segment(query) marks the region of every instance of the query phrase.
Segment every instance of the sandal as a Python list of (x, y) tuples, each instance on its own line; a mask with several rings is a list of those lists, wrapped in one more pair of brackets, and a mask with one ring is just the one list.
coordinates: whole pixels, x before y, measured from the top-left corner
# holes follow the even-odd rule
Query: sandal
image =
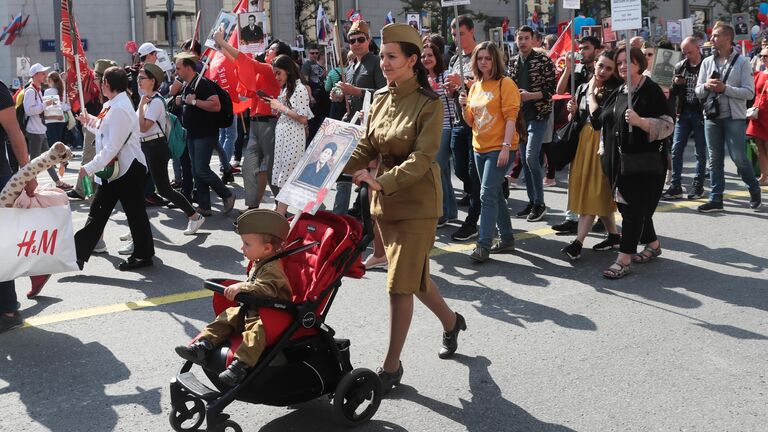
[(603, 271), (602, 274), (605, 278), (610, 279), (618, 279), (622, 278), (630, 273), (630, 264), (623, 264), (619, 262), (614, 262), (611, 266)]
[(72, 190), (73, 186), (67, 183), (63, 182), (58, 182), (60, 183), (56, 183), (56, 187), (64, 191)]
[(642, 252), (637, 253), (632, 256), (632, 262), (642, 264), (647, 263), (661, 255), (662, 251), (660, 246), (657, 248), (653, 248), (646, 246)]

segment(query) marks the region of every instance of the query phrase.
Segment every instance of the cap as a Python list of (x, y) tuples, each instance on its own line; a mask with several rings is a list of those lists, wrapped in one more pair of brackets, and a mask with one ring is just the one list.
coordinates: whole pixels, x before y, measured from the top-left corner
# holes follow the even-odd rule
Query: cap
[(46, 67), (39, 63), (36, 63), (30, 67), (29, 72), (29, 76), (33, 76), (38, 73), (43, 72), (47, 72), (51, 69), (50, 67)]
[(95, 61), (94, 68), (94, 74), (99, 77), (103, 76), (104, 72), (111, 67), (118, 67), (119, 65), (115, 61), (107, 59), (100, 59)]
[(175, 55), (174, 59), (176, 60), (185, 59), (190, 59), (195, 62), (199, 61), (199, 57), (195, 54), (196, 53), (183, 51)]
[(275, 211), (264, 209), (252, 209), (245, 212), (238, 217), (235, 223), (235, 231), (239, 234), (249, 234), (253, 233), (262, 234), (271, 234), (283, 240), (287, 237), (289, 230), (289, 223), (284, 217)]
[(159, 49), (155, 47), (155, 45), (149, 42), (146, 42), (140, 46), (137, 52), (140, 57), (143, 57), (154, 52), (160, 51), (159, 50)]
[(414, 27), (404, 23), (393, 23), (387, 25), (382, 28), (382, 44), (397, 42), (403, 42), (410, 43), (418, 47), (420, 53), (423, 48), (423, 44), (418, 32)]
[(356, 33), (363, 33), (367, 36), (370, 36), (369, 30), (369, 26), (367, 22), (361, 19), (352, 23), (351, 27), (347, 34), (349, 35)]
[(164, 82), (165, 74), (162, 69), (158, 66), (154, 64), (146, 63), (143, 67), (145, 73), (154, 77), (157, 82), (161, 84)]

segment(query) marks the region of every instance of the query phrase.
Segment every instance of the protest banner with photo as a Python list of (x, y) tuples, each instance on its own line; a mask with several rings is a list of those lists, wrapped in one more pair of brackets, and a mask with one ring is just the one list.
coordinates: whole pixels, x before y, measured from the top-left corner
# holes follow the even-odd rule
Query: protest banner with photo
[(642, 4), (641, 0), (611, 0), (612, 24), (612, 31), (623, 31), (636, 29), (640, 29), (642, 26)]
[(667, 21), (667, 38), (670, 42), (674, 44), (678, 44), (682, 43), (682, 27), (679, 21)]
[(416, 12), (409, 12), (407, 13), (406, 14), (406, 23), (411, 26), (415, 28), (416, 30), (420, 32), (421, 30), (421, 21), (420, 14)]
[(175, 65), (170, 59), (166, 51), (161, 49), (157, 51), (157, 59), (156, 63), (165, 73), (170, 71), (175, 70)]
[(681, 52), (674, 50), (657, 48), (655, 52), (653, 64), (651, 70), (653, 80), (662, 87), (672, 87), (675, 70), (675, 65), (681, 60), (682, 54)]
[(735, 35), (734, 40), (737, 41), (747, 40), (751, 40), (751, 36), (750, 31), (751, 28), (750, 23), (750, 18), (749, 13), (736, 13), (732, 15), (732, 25), (734, 29)]
[(612, 30), (612, 17), (606, 17), (602, 19), (602, 40), (604, 43), (611, 42), (615, 42), (617, 39), (616, 33)]
[(503, 47), (503, 37), (502, 30), (501, 26), (496, 28), (491, 28), (489, 31), (489, 40), (502, 50)]
[(214, 25), (211, 29), (205, 42), (204, 46), (218, 51), (219, 47), (215, 43), (213, 36), (215, 32), (222, 28), (224, 32), (224, 39), (229, 39), (237, 24), (237, 15), (222, 9), (219, 13)]
[(269, 5), (267, 0), (249, 0), (248, 6), (247, 8), (248, 12), (259, 12), (268, 10)]
[(588, 36), (592, 36), (602, 41), (602, 26), (582, 26), (580, 30), (581, 31), (580, 38), (583, 38)]
[(266, 50), (269, 39), (269, 23), (265, 12), (238, 13), (238, 38), (240, 51), (253, 55), (261, 53)]
[(307, 213), (313, 214), (319, 209), (330, 189), (342, 171), (364, 133), (365, 128), (348, 123), (326, 118), (316, 134), (307, 150), (288, 179), (287, 183), (278, 193), (276, 200)]
[(28, 78), (31, 65), (29, 58), (23, 57), (16, 57), (16, 76), (22, 78)]

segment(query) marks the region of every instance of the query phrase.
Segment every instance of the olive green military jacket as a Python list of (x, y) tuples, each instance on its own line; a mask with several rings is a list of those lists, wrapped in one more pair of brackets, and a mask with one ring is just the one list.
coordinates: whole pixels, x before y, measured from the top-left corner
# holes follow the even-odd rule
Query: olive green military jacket
[(443, 103), (429, 90), (421, 89), (415, 77), (395, 86), (386, 86), (375, 93), (365, 133), (343, 171), (350, 174), (367, 167), (369, 162), (381, 157), (376, 179), (382, 185), (382, 191), (373, 193), (372, 215), (380, 220), (428, 219), (442, 217), (442, 194), (439, 165), (434, 161), (441, 142), (443, 115)]
[(278, 260), (263, 262), (254, 262), (248, 278), (242, 285), (241, 292), (256, 296), (261, 298), (276, 299), (291, 301), (292, 297), (292, 291), (287, 277), (283, 269), (282, 263)]

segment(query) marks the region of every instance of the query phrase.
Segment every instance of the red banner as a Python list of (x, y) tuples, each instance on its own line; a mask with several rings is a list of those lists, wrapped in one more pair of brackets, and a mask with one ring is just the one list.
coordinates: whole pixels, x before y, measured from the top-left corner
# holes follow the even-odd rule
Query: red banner
[(567, 58), (567, 54), (571, 51), (572, 47), (571, 30), (571, 23), (570, 21), (562, 32), (550, 51), (548, 55), (555, 65), (558, 72), (563, 70), (565, 66), (565, 62)]
[(99, 87), (95, 84), (93, 72), (90, 68), (84, 54), (81, 40), (76, 25), (72, 29), (68, 0), (61, 0), (61, 21), (60, 25), (61, 33), (61, 50), (66, 62), (66, 73), (65, 77), (67, 98), (74, 113), (80, 110), (80, 101), (77, 88), (77, 77), (73, 47), (73, 36), (77, 43), (76, 47), (79, 59), (80, 76), (82, 83), (83, 95), (85, 104), (89, 102), (99, 95)]
[[(211, 57), (205, 76), (209, 79), (218, 83), (219, 86), (230, 94), (233, 104), (234, 113), (238, 114), (244, 111), (250, 106), (250, 101), (241, 101), (237, 90), (239, 80), (236, 68), (234, 63), (227, 60), (223, 54), (217, 51), (208, 48), (203, 52), (203, 57)], [(248, 0), (241, 0), (233, 10), (234, 13), (247, 12)], [(229, 44), (236, 48), (239, 48), (238, 37), (238, 32), (234, 31), (229, 39)]]

